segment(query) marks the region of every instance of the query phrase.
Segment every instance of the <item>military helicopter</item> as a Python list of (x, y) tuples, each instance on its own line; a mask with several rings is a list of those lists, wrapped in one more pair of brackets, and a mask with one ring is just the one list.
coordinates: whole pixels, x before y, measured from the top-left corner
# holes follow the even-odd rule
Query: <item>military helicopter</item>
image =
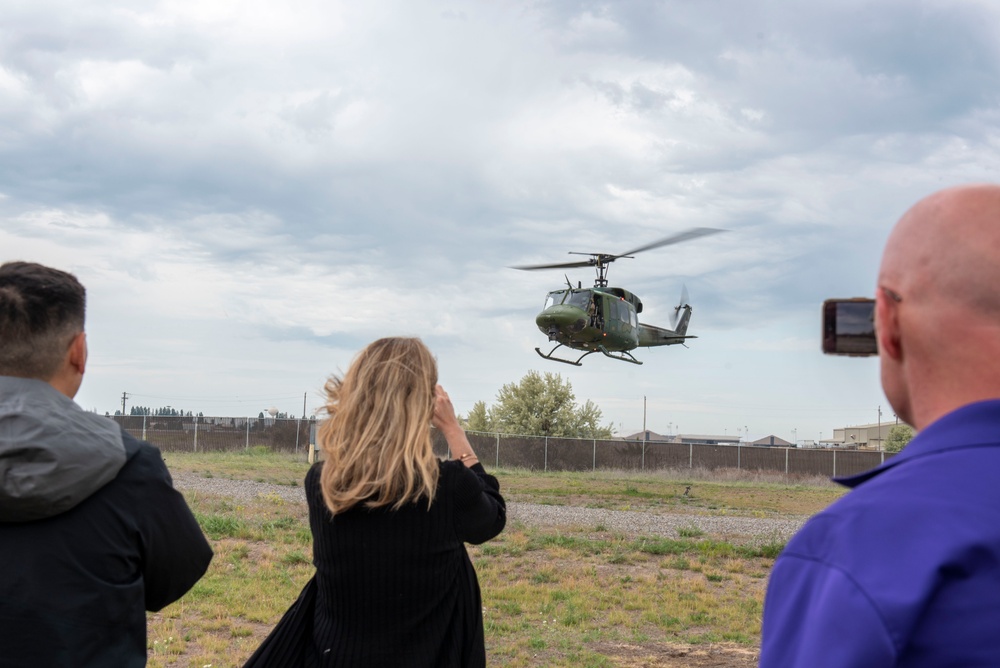
[[(685, 289), (674, 312), (670, 329), (639, 323), (638, 316), (644, 308), (637, 296), (622, 288), (608, 287), (607, 275), (608, 265), (620, 258), (631, 258), (637, 253), (683, 242), (725, 231), (713, 228), (693, 228), (619, 254), (569, 252), (590, 257), (586, 260), (551, 264), (513, 266), (521, 270), (566, 269), (593, 266), (598, 274), (593, 287), (583, 289), (580, 281), (575, 289), (567, 276), (567, 288), (548, 292), (542, 312), (536, 316), (537, 327), (556, 345), (546, 354), (536, 347), (535, 351), (545, 359), (580, 366), (582, 359), (598, 351), (613, 359), (642, 365), (631, 353), (634, 348), (681, 344), (687, 339), (697, 337), (686, 334), (692, 310)], [(574, 360), (558, 357), (553, 354), (562, 347), (586, 352)]]

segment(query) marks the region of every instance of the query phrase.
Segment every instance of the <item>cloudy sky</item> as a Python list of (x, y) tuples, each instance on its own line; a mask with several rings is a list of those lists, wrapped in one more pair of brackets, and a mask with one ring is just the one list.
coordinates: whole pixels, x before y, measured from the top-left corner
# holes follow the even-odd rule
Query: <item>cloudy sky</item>
[[(0, 260), (25, 259), (71, 270), (88, 286), (90, 366), (78, 403), (103, 413), (127, 405), (169, 406), (214, 415), (253, 415), (272, 406), (297, 415), (320, 406), (322, 383), (370, 339), (395, 334), (422, 336), (439, 358), (441, 379), (462, 413), (531, 370), (558, 372), (573, 384), (578, 400), (594, 400), (617, 432), (636, 432), (645, 424), (657, 432), (775, 434), (790, 440), (829, 438), (837, 426), (895, 419), (878, 383), (877, 360), (824, 357), (819, 350), (820, 304), (827, 297), (872, 295), (881, 248), (894, 221), (917, 199), (943, 186), (998, 179), (1000, 164), (1000, 8), (986, 0), (788, 2), (564, 2), (158, 0), (15, 1), (0, 10)], [(542, 360), (532, 350), (547, 343), (532, 321), (548, 291), (564, 284), (561, 272), (518, 272), (510, 265), (566, 261), (570, 251), (618, 253), (694, 226), (723, 227), (730, 232), (642, 254), (611, 266), (610, 280), (642, 297), (645, 322), (666, 326), (684, 284), (694, 307), (689, 346), (637, 350), (642, 367), (591, 355), (581, 369)], [(576, 270), (569, 278), (590, 282), (591, 270)]]

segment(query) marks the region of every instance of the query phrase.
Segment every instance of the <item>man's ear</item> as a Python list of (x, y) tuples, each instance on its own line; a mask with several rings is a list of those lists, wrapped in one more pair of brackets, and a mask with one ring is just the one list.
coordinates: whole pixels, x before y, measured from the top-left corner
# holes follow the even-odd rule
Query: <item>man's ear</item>
[(72, 340), (69, 347), (68, 356), (68, 361), (71, 367), (81, 376), (85, 373), (88, 352), (85, 332), (80, 331)]
[(47, 382), (70, 399), (74, 398), (81, 385), (85, 371), (88, 353), (85, 332), (79, 332), (71, 340), (65, 356), (57, 371)]
[(901, 360), (903, 354), (898, 316), (898, 311), (896, 304), (879, 293), (876, 297), (876, 331), (878, 354), (897, 361)]

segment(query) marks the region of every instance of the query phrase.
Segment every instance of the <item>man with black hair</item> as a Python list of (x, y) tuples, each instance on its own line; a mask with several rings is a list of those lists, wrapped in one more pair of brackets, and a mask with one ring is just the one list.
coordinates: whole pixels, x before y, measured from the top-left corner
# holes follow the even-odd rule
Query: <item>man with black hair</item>
[(0, 264), (0, 666), (132, 667), (146, 665), (146, 610), (156, 611), (181, 597), (205, 573), (213, 553), (183, 497), (175, 490), (159, 450), (126, 434), (114, 421), (82, 410), (73, 400), (81, 384), (87, 360), (84, 287), (69, 273), (25, 261)]

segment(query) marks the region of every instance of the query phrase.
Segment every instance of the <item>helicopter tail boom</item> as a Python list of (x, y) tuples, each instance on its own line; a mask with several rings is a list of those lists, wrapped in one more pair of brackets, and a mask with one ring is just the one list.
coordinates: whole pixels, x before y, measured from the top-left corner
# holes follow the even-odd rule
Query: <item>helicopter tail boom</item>
[(640, 324), (638, 346), (643, 347), (650, 347), (679, 344), (683, 344), (688, 339), (698, 338), (693, 335), (686, 335), (687, 321), (690, 313), (689, 309), (682, 318), (676, 330), (672, 330), (651, 325)]

